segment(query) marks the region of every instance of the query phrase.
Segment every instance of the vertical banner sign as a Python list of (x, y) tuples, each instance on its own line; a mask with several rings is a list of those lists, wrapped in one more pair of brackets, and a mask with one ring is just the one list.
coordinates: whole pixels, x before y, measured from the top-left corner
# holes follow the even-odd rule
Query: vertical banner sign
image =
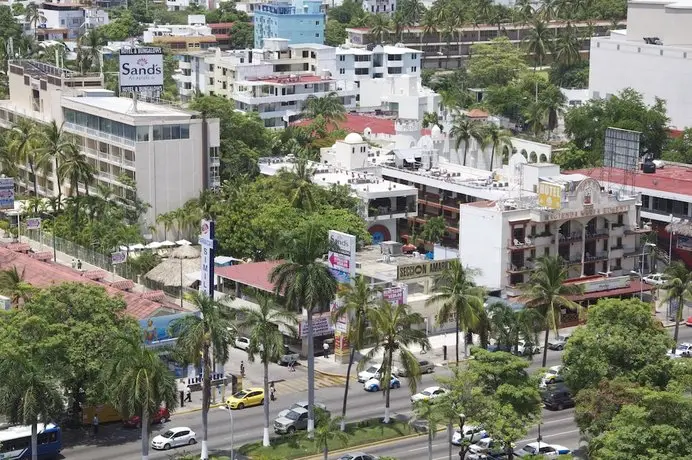
[(115, 265), (125, 263), (127, 260), (127, 252), (125, 251), (119, 251), (111, 253), (111, 261), (112, 265)]
[(201, 276), (200, 291), (213, 299), (215, 282), (214, 279), (215, 227), (215, 222), (210, 220), (201, 220), (201, 233), (198, 239), (202, 249), (201, 266)]
[(4, 178), (0, 178), (0, 209), (14, 209), (15, 200), (14, 185), (14, 178), (6, 178), (2, 177)]
[(121, 48), (119, 55), (119, 83), (121, 92), (140, 92), (147, 91), (162, 90), (164, 81), (163, 58), (163, 53), (161, 48), (149, 47), (138, 47), (136, 48)]
[(39, 230), (41, 227), (41, 218), (28, 218), (26, 221), (26, 226), (27, 230)]
[[(356, 240), (355, 236), (333, 230), (329, 230), (329, 250), (327, 260), (330, 271), (338, 282), (344, 284), (351, 284), (355, 278), (356, 270)], [(336, 318), (334, 349), (335, 357), (346, 360), (349, 353), (349, 344), (347, 335), (348, 327), (348, 317)], [(338, 307), (341, 301), (338, 298), (332, 305), (332, 310)]]

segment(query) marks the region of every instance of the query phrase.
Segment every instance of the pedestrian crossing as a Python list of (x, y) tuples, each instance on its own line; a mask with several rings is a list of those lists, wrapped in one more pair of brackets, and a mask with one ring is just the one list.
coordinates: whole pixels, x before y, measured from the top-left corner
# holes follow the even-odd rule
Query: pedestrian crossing
[[(304, 371), (297, 371), (287, 379), (276, 380), (274, 384), (276, 389), (277, 396), (307, 391), (307, 373)], [(344, 386), (346, 379), (344, 376), (329, 375), (315, 372), (315, 389), (330, 387)], [(262, 386), (262, 382), (254, 382), (250, 379), (246, 377), (244, 381), (244, 386)]]

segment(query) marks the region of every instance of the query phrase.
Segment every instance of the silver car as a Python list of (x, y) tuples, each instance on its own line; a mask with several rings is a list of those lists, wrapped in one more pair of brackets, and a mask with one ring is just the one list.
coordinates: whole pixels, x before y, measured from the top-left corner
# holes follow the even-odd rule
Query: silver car
[(308, 417), (308, 410), (301, 408), (297, 408), (289, 411), (285, 416), (276, 418), (273, 424), (275, 433), (282, 434), (290, 434), (294, 433), (298, 430), (303, 430), (307, 429)]
[[(287, 409), (283, 410), (277, 415), (277, 419), (285, 416), (292, 410), (299, 408), (306, 410), (308, 410), (308, 401), (299, 401), (294, 403)], [(314, 407), (328, 412), (326, 407), (323, 403), (315, 402)]]
[[(427, 374), (435, 372), (435, 364), (429, 361), (425, 360), (419, 360), (418, 362), (420, 370), (420, 374)], [(401, 377), (406, 377), (407, 373), (405, 369), (398, 369), (397, 375)]]
[(344, 454), (336, 460), (377, 460), (380, 458), (373, 455), (361, 452), (355, 452)]

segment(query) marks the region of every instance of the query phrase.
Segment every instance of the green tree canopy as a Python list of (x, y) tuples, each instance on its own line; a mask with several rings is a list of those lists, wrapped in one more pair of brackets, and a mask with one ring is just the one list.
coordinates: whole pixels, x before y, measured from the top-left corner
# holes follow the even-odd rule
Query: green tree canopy
[(498, 37), (487, 43), (473, 45), (467, 68), (471, 87), (486, 88), (493, 85), (506, 85), (527, 70), (523, 51), (518, 48), (506, 37)]

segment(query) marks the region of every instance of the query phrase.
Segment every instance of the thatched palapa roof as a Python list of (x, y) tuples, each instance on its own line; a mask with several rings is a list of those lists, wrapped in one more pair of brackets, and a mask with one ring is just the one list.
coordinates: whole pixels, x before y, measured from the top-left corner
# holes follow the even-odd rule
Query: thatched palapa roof
[(156, 282), (161, 283), (165, 286), (180, 287), (182, 282), (183, 286), (190, 287), (196, 280), (185, 275), (191, 273), (199, 273), (201, 266), (200, 248), (193, 246), (181, 246), (171, 251), (170, 256), (144, 275), (144, 277)]
[(665, 228), (666, 231), (670, 233), (674, 233), (678, 235), (692, 237), (692, 221), (687, 219), (682, 219), (674, 218)]

